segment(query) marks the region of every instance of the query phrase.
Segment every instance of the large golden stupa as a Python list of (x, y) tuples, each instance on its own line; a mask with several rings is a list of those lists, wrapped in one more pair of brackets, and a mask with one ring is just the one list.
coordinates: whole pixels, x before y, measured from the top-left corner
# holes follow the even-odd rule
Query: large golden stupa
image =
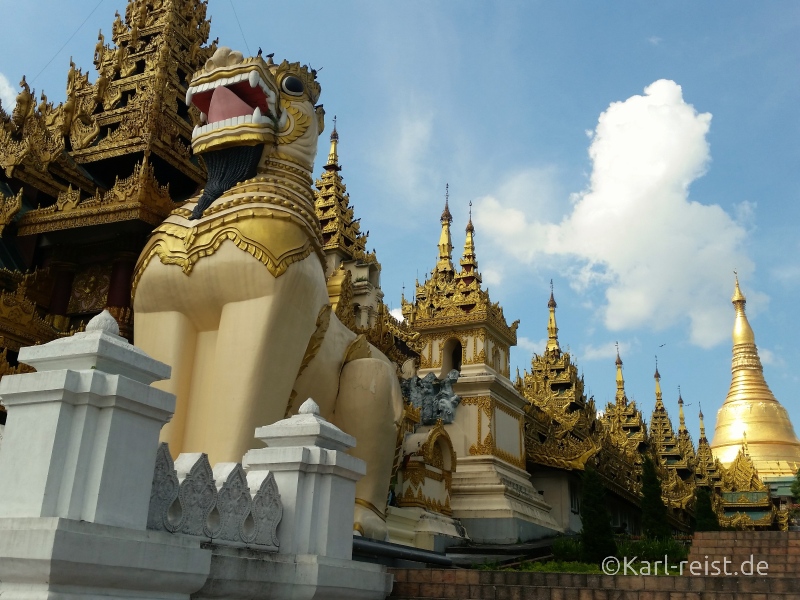
[(727, 398), (718, 412), (714, 437), (711, 446), (714, 454), (725, 466), (729, 466), (736, 458), (744, 444), (760, 476), (790, 476), (797, 472), (800, 462), (800, 445), (786, 410), (777, 400), (766, 383), (753, 332), (745, 313), (746, 298), (741, 292), (737, 277), (732, 301), (736, 313), (733, 332), (732, 378)]

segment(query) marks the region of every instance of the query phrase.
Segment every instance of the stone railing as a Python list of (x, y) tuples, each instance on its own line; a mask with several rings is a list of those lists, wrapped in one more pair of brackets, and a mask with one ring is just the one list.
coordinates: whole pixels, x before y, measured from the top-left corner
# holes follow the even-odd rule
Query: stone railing
[(256, 546), (263, 551), (279, 551), (277, 528), (284, 512), (275, 479), (270, 471), (258, 471), (248, 475), (239, 463), (220, 463), (212, 470), (206, 454), (181, 454), (174, 465), (167, 444), (162, 443), (158, 449), (151, 491), (147, 525), (148, 529), (208, 538), (217, 543), (237, 543)]

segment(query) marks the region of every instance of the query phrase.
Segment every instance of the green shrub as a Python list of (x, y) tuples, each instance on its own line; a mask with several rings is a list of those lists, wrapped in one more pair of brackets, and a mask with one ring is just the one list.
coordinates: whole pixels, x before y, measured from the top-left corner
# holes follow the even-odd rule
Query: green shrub
[(561, 536), (554, 539), (551, 550), (555, 561), (570, 562), (580, 561), (582, 554), (582, 546), (580, 538), (576, 536), (573, 537)]
[(654, 464), (650, 457), (645, 456), (642, 466), (642, 498), (641, 502), (642, 514), (642, 529), (644, 537), (652, 539), (665, 539), (671, 536), (671, 528), (667, 520), (667, 510), (662, 498), (661, 482), (656, 472)]
[(711, 495), (710, 491), (705, 488), (699, 488), (696, 493), (695, 514), (695, 531), (720, 531), (720, 526), (718, 517), (712, 506)]
[(688, 558), (688, 547), (679, 541), (670, 537), (661, 539), (621, 540), (617, 541), (617, 552), (616, 556), (621, 559), (637, 557), (639, 561), (644, 561), (653, 562), (659, 560), (663, 560), (666, 555), (670, 564), (676, 564)]
[(533, 561), (520, 564), (515, 570), (537, 572), (574, 573), (602, 574), (602, 572), (599, 566), (595, 564), (590, 564), (574, 561), (549, 561), (547, 562)]
[(581, 558), (583, 562), (598, 564), (606, 557), (615, 555), (616, 549), (610, 520), (610, 516), (606, 507), (606, 498), (605, 489), (599, 475), (591, 464), (587, 465), (582, 477), (580, 514), (582, 522), (581, 544), (582, 552)]

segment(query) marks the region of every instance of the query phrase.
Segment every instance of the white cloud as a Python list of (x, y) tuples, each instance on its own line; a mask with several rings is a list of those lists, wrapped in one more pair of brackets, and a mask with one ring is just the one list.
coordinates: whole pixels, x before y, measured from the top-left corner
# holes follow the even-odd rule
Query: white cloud
[[(580, 360), (597, 360), (616, 359), (617, 353), (617, 342), (610, 341), (596, 346), (589, 343), (584, 347), (580, 356)], [(623, 356), (630, 350), (631, 346), (628, 342), (619, 342), (619, 353)]]
[(543, 338), (539, 340), (535, 340), (525, 337), (518, 337), (517, 346), (529, 356), (534, 354), (542, 354), (546, 347), (547, 339)]
[(390, 314), (396, 319), (401, 322), (405, 321), (401, 308), (390, 309)]
[(785, 364), (783, 358), (767, 348), (759, 347), (758, 349), (759, 355), (763, 364), (773, 366), (784, 366)]
[[(698, 112), (683, 100), (681, 87), (671, 80), (658, 80), (646, 88), (642, 94), (612, 104), (599, 118), (589, 150), (593, 168), (587, 190), (573, 196), (572, 212), (559, 222), (541, 218), (536, 209), (526, 210), (499, 193), (479, 199), (475, 212), (476, 225), (504, 256), (532, 265), (540, 263), (543, 255), (568, 258), (572, 285), (580, 292), (597, 285), (605, 288), (605, 304), (599, 310), (605, 326), (612, 331), (643, 327), (659, 330), (688, 321), (690, 341), (702, 347), (710, 347), (729, 337), (729, 315), (719, 307), (725, 306), (731, 293), (733, 268), (745, 279), (753, 270), (753, 264), (742, 248), (748, 231), (718, 205), (705, 205), (689, 199), (689, 186), (704, 173), (710, 160), (707, 138), (712, 115)], [(749, 220), (754, 206), (741, 204), (737, 215), (744, 221)]]
[(663, 38), (656, 36), (650, 36), (647, 41), (652, 45), (654, 46), (658, 46), (663, 40)]
[(4, 74), (0, 73), (0, 100), (2, 103), (3, 109), (10, 115), (15, 105), (17, 92), (8, 79)]

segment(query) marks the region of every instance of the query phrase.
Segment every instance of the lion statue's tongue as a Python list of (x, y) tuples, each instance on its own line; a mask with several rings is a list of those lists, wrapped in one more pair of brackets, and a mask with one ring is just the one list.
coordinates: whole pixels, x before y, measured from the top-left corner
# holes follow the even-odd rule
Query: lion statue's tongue
[(253, 114), (254, 108), (238, 97), (234, 92), (223, 86), (219, 86), (214, 91), (210, 103), (207, 116), (209, 123), (217, 122), (232, 118), (249, 115)]

